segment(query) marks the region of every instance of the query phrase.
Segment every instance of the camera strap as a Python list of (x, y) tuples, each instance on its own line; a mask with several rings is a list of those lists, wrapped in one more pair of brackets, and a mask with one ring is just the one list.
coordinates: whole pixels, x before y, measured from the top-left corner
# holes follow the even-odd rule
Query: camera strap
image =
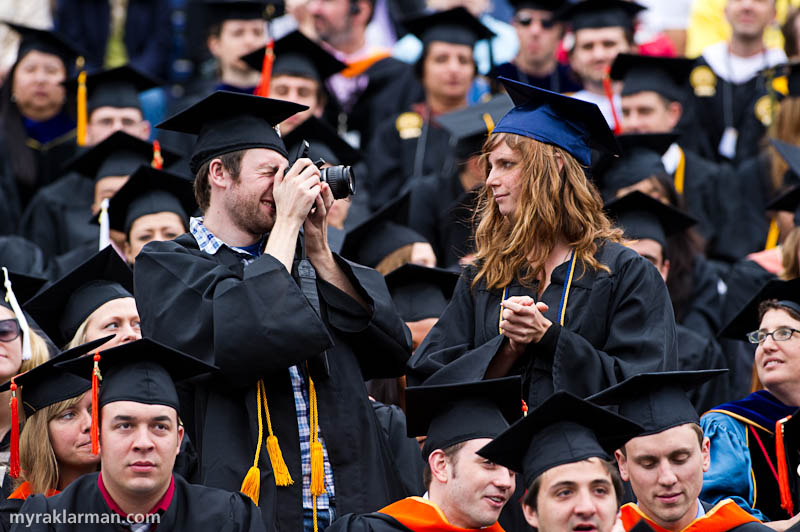
[[(301, 291), (316, 313), (321, 319), (321, 314), (319, 298), (316, 281), (316, 274), (315, 269), (306, 255), (304, 245), (301, 245), (302, 251), (301, 259), (297, 266), (297, 276)], [(308, 360), (308, 365), (309, 371), (314, 378), (324, 377), (328, 377), (330, 373), (327, 355), (327, 351), (323, 351), (321, 354)]]

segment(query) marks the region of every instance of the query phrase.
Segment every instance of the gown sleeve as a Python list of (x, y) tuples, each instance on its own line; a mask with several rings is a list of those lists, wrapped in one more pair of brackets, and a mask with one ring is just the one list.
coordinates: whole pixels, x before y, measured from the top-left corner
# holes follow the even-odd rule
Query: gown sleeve
[(218, 366), (232, 385), (246, 387), (265, 374), (285, 370), (317, 355), (333, 345), (325, 326), (283, 265), (271, 255), (263, 255), (245, 268), (242, 274), (210, 257), (199, 256), (173, 241), (149, 243), (138, 257), (134, 274), (135, 294), (143, 334)]
[(11, 525), (11, 532), (38, 531), (45, 531), (49, 530), (49, 526), (40, 519), (33, 518), (29, 521), (25, 516), (44, 516), (50, 511), (47, 499), (43, 494), (33, 494), (27, 498), (19, 513), (21, 517), (18, 522)]
[(231, 493), (230, 498), (230, 520), (234, 525), (234, 529), (241, 532), (265, 532), (267, 531), (262, 514), (258, 507), (247, 497), (240, 493)]
[(755, 491), (751, 472), (752, 464), (747, 443), (746, 426), (723, 413), (711, 412), (702, 417), (700, 422), (705, 436), (710, 439), (710, 468), (703, 475), (703, 483), (700, 498), (705, 501), (714, 504), (725, 498), (730, 498), (750, 514), (763, 521), (768, 520), (761, 512), (750, 505), (754, 502)]

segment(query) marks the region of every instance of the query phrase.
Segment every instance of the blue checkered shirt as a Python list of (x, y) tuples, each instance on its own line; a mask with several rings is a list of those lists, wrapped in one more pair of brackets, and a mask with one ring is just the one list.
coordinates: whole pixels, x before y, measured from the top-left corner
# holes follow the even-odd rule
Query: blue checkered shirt
[[(312, 509), (312, 498), (310, 489), (311, 477), (310, 436), (310, 421), (308, 388), (305, 378), (297, 366), (291, 366), (289, 370), (296, 409), (299, 434), (302, 475), (303, 509)], [(216, 237), (204, 226), (202, 217), (191, 217), (190, 222), (190, 231), (202, 251), (213, 255), (224, 245), (235, 253), (246, 267), (258, 257), (241, 248), (229, 246)], [(321, 426), (319, 432), (319, 439), (323, 448), (323, 454), (326, 492), (317, 498), (317, 509), (328, 509), (334, 494), (333, 474), (328, 456), (327, 447), (324, 441)], [(266, 236), (262, 240), (259, 249), (263, 249)]]

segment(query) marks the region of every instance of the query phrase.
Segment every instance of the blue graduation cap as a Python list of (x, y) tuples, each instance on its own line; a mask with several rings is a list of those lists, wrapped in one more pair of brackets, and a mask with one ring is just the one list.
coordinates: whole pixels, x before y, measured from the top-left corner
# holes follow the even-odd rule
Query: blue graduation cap
[(516, 106), (500, 120), (492, 133), (510, 133), (520, 135), (563, 148), (585, 166), (590, 166), (592, 161), (592, 149), (618, 156), (620, 149), (614, 136), (597, 105), (502, 77), (498, 77)]

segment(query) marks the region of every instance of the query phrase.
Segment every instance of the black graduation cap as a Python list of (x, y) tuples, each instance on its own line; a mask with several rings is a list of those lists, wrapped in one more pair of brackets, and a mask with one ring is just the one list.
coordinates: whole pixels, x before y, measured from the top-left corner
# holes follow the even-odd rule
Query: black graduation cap
[(800, 277), (788, 281), (773, 279), (764, 284), (761, 288), (741, 309), (720, 332), (718, 336), (745, 341), (747, 334), (758, 329), (760, 324), (758, 308), (764, 300), (776, 299), (782, 305), (800, 314)]
[(671, 144), (675, 142), (679, 136), (673, 133), (655, 134), (624, 134), (617, 137), (622, 149), (623, 156), (614, 160), (607, 159), (605, 164), (601, 163), (594, 174), (601, 191), (605, 193), (614, 193), (620, 189), (634, 184), (642, 180), (657, 174), (666, 172), (661, 158)]
[(639, 424), (644, 430), (642, 436), (655, 434), (680, 425), (691, 423), (699, 424), (699, 416), (686, 392), (695, 388), (715, 377), (727, 372), (727, 368), (693, 371), (679, 371), (644, 373), (633, 376), (618, 384), (589, 397), (588, 400), (600, 405), (619, 405), (619, 414)]
[[(26, 416), (30, 416), (37, 411), (47, 406), (79, 396), (90, 389), (91, 381), (82, 376), (76, 376), (55, 366), (83, 355), (99, 347), (114, 336), (110, 335), (81, 345), (61, 353), (38, 366), (13, 378), (13, 382), (22, 389), (22, 403)], [(0, 393), (10, 390), (12, 380), (0, 385)]]
[(370, 267), (374, 267), (390, 254), (404, 246), (419, 242), (427, 242), (427, 239), (407, 226), (410, 197), (410, 193), (406, 192), (374, 213), (366, 220), (362, 222), (347, 233), (341, 248), (340, 255), (345, 258)]
[(507, 94), (501, 94), (486, 102), (480, 103), (436, 117), (436, 121), (450, 134), (451, 142), (456, 142), (456, 155), (459, 160), (465, 160), (479, 151), (488, 134), (492, 132), (495, 125), (515, 106)]
[(209, 22), (214, 23), (219, 23), (229, 20), (244, 20), (265, 19), (272, 14), (268, 12), (268, 7), (277, 2), (268, 2), (264, 0), (204, 0), (205, 5)]
[[(112, 402), (129, 401), (146, 404), (170, 406), (180, 413), (180, 404), (174, 383), (205, 374), (215, 372), (218, 368), (149, 338), (144, 338), (106, 349), (100, 354), (99, 367), (102, 378), (99, 391), (99, 409)], [(59, 363), (57, 367), (86, 379), (92, 379), (94, 357), (86, 356)]]
[(479, 438), (494, 438), (522, 415), (521, 379), (517, 376), (463, 383), (408, 387), (405, 392), (407, 423), (407, 435), (411, 437), (427, 435), (423, 448), (423, 454), (426, 458), (434, 450), (447, 448), (458, 443)]
[(516, 106), (502, 118), (494, 129), (492, 133), (510, 133), (520, 135), (563, 148), (585, 166), (590, 166), (592, 162), (592, 148), (613, 155), (618, 155), (620, 151), (616, 140), (600, 110), (597, 105), (557, 93), (535, 87), (503, 77), (498, 77)]
[[(138, 168), (130, 177), (123, 187), (118, 190), (110, 200), (108, 211), (110, 228), (128, 234), (134, 221), (143, 216), (163, 212), (172, 212), (180, 216), (187, 229), (189, 216), (197, 210), (197, 205), (194, 194), (192, 181), (184, 177), (162, 170), (143, 165)], [(100, 219), (98, 214), (93, 221)]]
[(645, 239), (651, 239), (666, 247), (666, 238), (682, 231), (698, 223), (695, 218), (640, 191), (634, 191), (620, 198), (615, 199), (606, 204), (605, 208), (616, 221), (618, 226), (622, 228), (626, 237), (634, 240)]
[(438, 318), (444, 310), (452, 295), (460, 274), (456, 272), (439, 268), (432, 268), (408, 263), (384, 276), (386, 283), (399, 314), (407, 322), (413, 322), (428, 318)]
[(0, 21), (21, 35), (21, 40), (17, 56), (17, 62), (22, 58), (30, 51), (39, 51), (45, 53), (56, 55), (61, 58), (69, 72), (74, 66), (78, 57), (83, 55), (83, 51), (66, 37), (55, 31), (39, 29), (5, 21)]
[(584, 0), (579, 2), (569, 3), (556, 15), (558, 19), (568, 21), (573, 31), (588, 28), (621, 27), (632, 30), (635, 18), (638, 13), (647, 8), (635, 2), (626, 0)]
[[(142, 109), (138, 94), (142, 92), (163, 85), (163, 82), (152, 77), (129, 65), (96, 72), (86, 76), (87, 108), (89, 114), (99, 107), (132, 108)], [(75, 78), (66, 83), (65, 87), (69, 93), (76, 93), (79, 81)]]
[(199, 102), (167, 119), (156, 126), (161, 129), (197, 135), (190, 163), (191, 173), (196, 174), (202, 164), (217, 156), (234, 151), (257, 148), (264, 148), (274, 150), (289, 159), (286, 147), (274, 127), (291, 116), (309, 107), (291, 102), (226, 91), (217, 91)]
[(309, 158), (315, 161), (321, 158), (326, 162), (335, 165), (343, 164), (352, 166), (363, 159), (361, 152), (355, 149), (339, 136), (337, 132), (325, 122), (312, 116), (283, 136), (284, 143), (292, 152), (291, 148), (299, 145), (302, 140), (308, 141), (310, 145), (309, 150)]
[(495, 33), (488, 28), (466, 9), (462, 7), (457, 7), (448, 10), (421, 14), (403, 20), (403, 26), (422, 41), (423, 45), (427, 46), (431, 41), (437, 41), (474, 46), (477, 41), (494, 37)]
[(561, 9), (567, 0), (510, 0), (510, 2), (515, 11), (525, 8), (537, 10), (556, 12)]
[[(67, 163), (65, 170), (78, 172), (86, 177), (91, 178), (96, 182), (105, 177), (114, 176), (128, 176), (141, 165), (150, 165), (153, 159), (153, 144), (128, 134), (123, 131), (116, 131), (101, 142), (80, 154)], [(161, 147), (161, 152), (165, 166), (171, 165), (180, 158), (179, 154)]]
[[(295, 30), (274, 42), (274, 52), (275, 58), (272, 69), (272, 78), (282, 75), (289, 75), (312, 79), (320, 83), (348, 66), (299, 31)], [(260, 48), (240, 58), (254, 70), (261, 71), (263, 64), (266, 48)]]
[(33, 317), (49, 337), (59, 346), (64, 346), (71, 340), (84, 320), (99, 307), (109, 301), (120, 298), (133, 297), (133, 278), (132, 271), (112, 247), (108, 246), (60, 279), (46, 288), (22, 306)]
[(622, 97), (645, 91), (653, 91), (672, 101), (679, 101), (683, 99), (685, 86), (695, 62), (691, 59), (648, 56), (621, 53), (616, 57), (610, 72), (611, 79), (623, 81)]
[(560, 391), (553, 394), (525, 417), (518, 421), (477, 452), (481, 456), (517, 472), (522, 472), (525, 487), (529, 486), (541, 474), (554, 467), (595, 457), (608, 460), (613, 456), (613, 452), (642, 431), (642, 427), (631, 421), (565, 391)]

